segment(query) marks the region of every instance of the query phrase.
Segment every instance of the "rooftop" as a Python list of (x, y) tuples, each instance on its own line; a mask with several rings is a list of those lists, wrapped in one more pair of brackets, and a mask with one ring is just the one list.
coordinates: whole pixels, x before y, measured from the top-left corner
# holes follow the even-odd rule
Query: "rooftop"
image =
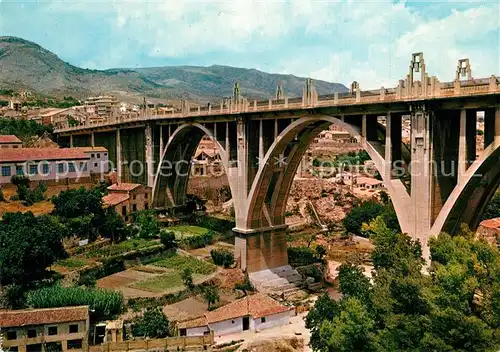
[(0, 135), (0, 144), (3, 144), (22, 143), (22, 142), (17, 136), (13, 135)]
[(128, 192), (133, 190), (141, 186), (141, 184), (129, 183), (117, 183), (107, 187), (108, 190), (113, 191), (124, 191)]
[(0, 162), (16, 162), (52, 160), (67, 160), (90, 159), (83, 151), (76, 148), (8, 148), (1, 151), (0, 156)]
[(76, 147), (73, 149), (78, 149), (83, 151), (86, 152), (107, 152), (108, 150), (104, 147)]
[(115, 206), (123, 202), (128, 200), (130, 198), (128, 194), (126, 193), (112, 193), (107, 195), (103, 196), (102, 200), (105, 205), (111, 206)]
[(294, 308), (284, 306), (275, 300), (265, 294), (257, 293), (257, 294), (245, 297), (228, 304), (213, 311), (205, 313), (205, 317), (208, 323), (214, 323), (244, 316), (252, 316), (254, 319), (285, 312)]
[(500, 218), (492, 218), (494, 219), (489, 219), (485, 220), (480, 223), (480, 226), (491, 229), (500, 229)]
[(375, 185), (380, 184), (383, 182), (381, 181), (371, 177), (365, 177), (361, 176), (357, 178), (356, 181), (359, 184), (364, 184)]
[(75, 307), (66, 307), (42, 309), (9, 310), (0, 310), (0, 328), (13, 327), (20, 327), (30, 325), (36, 325), (49, 324), (80, 321), (88, 319), (89, 313), (88, 306), (77, 306)]

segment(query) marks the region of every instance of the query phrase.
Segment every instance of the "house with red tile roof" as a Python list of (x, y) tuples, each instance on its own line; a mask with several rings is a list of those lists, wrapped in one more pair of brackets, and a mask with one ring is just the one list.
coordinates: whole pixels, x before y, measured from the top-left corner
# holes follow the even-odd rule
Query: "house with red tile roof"
[(91, 147), (87, 148), (6, 148), (1, 150), (0, 157), (0, 184), (10, 184), (12, 175), (24, 175), (29, 177), (33, 181), (58, 181), (66, 179), (74, 179), (76, 182), (90, 179), (91, 174), (104, 174), (109, 172), (108, 152), (105, 148), (99, 147), (94, 148)]
[(139, 184), (131, 183), (116, 183), (107, 187), (108, 192), (109, 193), (102, 198), (103, 204), (107, 207), (114, 207), (117, 213), (121, 215), (125, 222), (131, 221), (131, 215), (138, 211), (150, 209), (151, 196), (152, 192), (151, 188)]
[(258, 292), (257, 294), (248, 296), (230, 303), (213, 311), (207, 312), (203, 317), (178, 323), (178, 327), (180, 336), (191, 336), (208, 335), (212, 330), (215, 336), (220, 336), (250, 330), (254, 331), (288, 324), (290, 317), (295, 316), (295, 308), (285, 306), (277, 301), (266, 295)]
[(0, 135), (0, 148), (21, 148), (22, 146), (22, 142), (17, 136), (13, 135)]
[(48, 348), (55, 348), (53, 350), (82, 352), (88, 350), (89, 312), (89, 306), (77, 306), (73, 307), (67, 307), (36, 309), (10, 310), (0, 310), (0, 333), (2, 336), (2, 349), (9, 351), (28, 352), (41, 351)]
[(493, 218), (484, 220), (480, 223), (476, 232), (476, 236), (484, 238), (493, 245), (497, 245), (500, 240), (500, 218)]

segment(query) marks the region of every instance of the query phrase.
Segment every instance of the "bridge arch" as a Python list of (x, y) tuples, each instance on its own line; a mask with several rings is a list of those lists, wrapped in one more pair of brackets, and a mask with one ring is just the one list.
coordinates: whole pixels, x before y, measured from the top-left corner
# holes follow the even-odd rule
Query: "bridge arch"
[(198, 146), (206, 134), (215, 145), (219, 152), (221, 159), (222, 166), (227, 173), (227, 152), (215, 137), (211, 130), (199, 123), (185, 123), (176, 128), (170, 137), (161, 156), (155, 175), (153, 186), (153, 206), (157, 207), (182, 205), (185, 201), (187, 186), (191, 170), (191, 162)]
[(462, 178), (449, 196), (442, 208), (431, 229), (431, 235), (438, 235), (441, 231), (445, 231), (449, 233), (457, 233), (460, 229), (462, 223), (468, 224), (471, 229), (475, 230), (479, 224), (481, 218), (489, 202), (500, 185), (500, 143), (491, 143), (470, 166)]
[[(268, 228), (283, 226), (286, 203), (295, 174), (306, 151), (316, 136), (333, 123), (344, 129), (361, 142), (363, 147), (368, 153), (380, 174), (392, 200), (403, 230), (407, 230), (407, 225), (405, 209), (410, 203), (410, 198), (401, 181), (397, 179), (392, 179), (386, 172), (385, 161), (383, 157), (371, 143), (361, 136), (361, 127), (332, 116), (320, 114), (314, 114), (299, 119), (293, 122), (280, 133), (265, 155), (263, 164), (256, 175), (250, 191), (247, 206), (245, 223), (241, 224), (237, 223), (237, 227), (243, 227), (247, 229)], [(277, 171), (275, 161), (280, 161), (286, 153), (286, 165)]]

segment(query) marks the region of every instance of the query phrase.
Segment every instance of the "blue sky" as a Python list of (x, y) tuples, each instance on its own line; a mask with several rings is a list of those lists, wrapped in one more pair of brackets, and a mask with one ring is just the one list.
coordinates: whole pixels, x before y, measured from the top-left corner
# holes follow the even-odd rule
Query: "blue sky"
[(314, 0), (278, 1), (169, 1), (123, 1), (119, 0), (97, 1), (84, 0), (24, 1), (0, 0), (0, 35), (13, 35), (33, 41), (52, 51), (64, 60), (81, 67), (100, 69), (119, 67), (141, 67), (175, 65), (208, 65), (217, 64), (260, 69), (267, 72), (286, 73), (349, 84), (354, 80), (359, 81), (362, 89), (394, 86), (407, 72), (411, 53), (423, 51), (428, 73), (443, 80), (453, 80), (457, 59), (470, 57), (473, 77), (486, 77), (492, 74), (500, 75), (500, 1), (455, 1), (425, 2), (397, 1), (324, 1)]

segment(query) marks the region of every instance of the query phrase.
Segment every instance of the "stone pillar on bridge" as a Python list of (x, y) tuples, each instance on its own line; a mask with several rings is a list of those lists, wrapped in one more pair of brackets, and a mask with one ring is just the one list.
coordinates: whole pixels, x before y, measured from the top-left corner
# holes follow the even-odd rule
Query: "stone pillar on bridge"
[(74, 147), (73, 140), (73, 135), (72, 133), (69, 137), (70, 144), (70, 148), (73, 148)]
[(153, 139), (152, 126), (148, 123), (145, 128), (145, 155), (147, 174), (147, 187), (153, 187), (154, 183), (155, 172), (154, 168), (153, 149)]
[(431, 149), (430, 120), (432, 112), (427, 110), (424, 104), (417, 104), (412, 105), (411, 118), (411, 183), (411, 199), (413, 222), (412, 238), (420, 240), (424, 251), (423, 256), (427, 261), (429, 257), (428, 241), (431, 225), (431, 167), (432, 153)]
[(90, 135), (90, 139), (91, 147), (95, 147), (95, 133), (92, 131)]

